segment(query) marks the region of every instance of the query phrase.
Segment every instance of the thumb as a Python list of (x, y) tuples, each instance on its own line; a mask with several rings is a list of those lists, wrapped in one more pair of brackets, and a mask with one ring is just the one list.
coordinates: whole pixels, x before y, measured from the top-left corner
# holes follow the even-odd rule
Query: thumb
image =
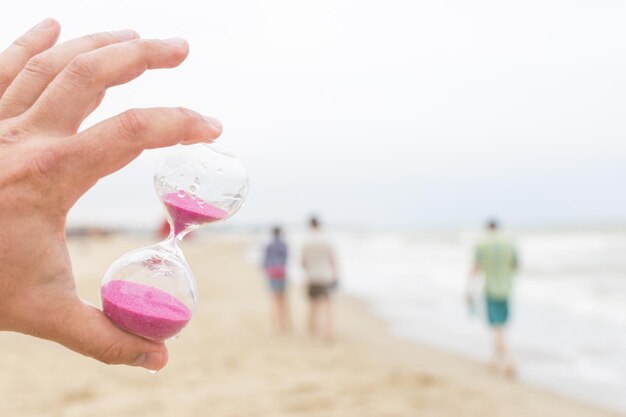
[(44, 285), (10, 298), (14, 302), (9, 302), (5, 311), (6, 329), (20, 332), (56, 342), (76, 352), (108, 364), (121, 364), (143, 367), (150, 370), (160, 370), (166, 365), (168, 358), (167, 348), (163, 342), (154, 342), (132, 334), (117, 327), (97, 308), (81, 300), (72, 288), (59, 288), (55, 285)]
[(41, 336), (54, 341), (76, 352), (91, 357), (107, 364), (121, 364), (142, 367), (151, 370), (157, 371), (166, 366), (168, 357), (167, 348), (163, 342), (154, 342), (124, 331), (116, 326), (97, 308), (84, 302), (77, 297), (72, 297), (72, 301), (66, 300), (62, 323), (57, 322), (53, 324), (47, 320), (42, 321), (50, 324), (47, 329), (40, 329)]
[(68, 321), (63, 332), (59, 334), (55, 341), (81, 354), (92, 357), (107, 364), (122, 364), (141, 367), (151, 370), (160, 370), (165, 366), (168, 360), (167, 348), (163, 342), (154, 342), (129, 333), (117, 327), (98, 309), (78, 299), (69, 311)]

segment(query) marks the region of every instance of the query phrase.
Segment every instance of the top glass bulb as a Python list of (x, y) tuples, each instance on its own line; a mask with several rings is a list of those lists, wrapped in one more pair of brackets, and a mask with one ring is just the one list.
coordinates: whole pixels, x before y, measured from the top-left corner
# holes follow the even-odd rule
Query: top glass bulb
[(158, 195), (167, 210), (169, 219), (175, 235), (193, 230), (203, 224), (218, 222), (227, 219), (239, 210), (245, 200), (248, 188), (247, 170), (243, 162), (228, 150), (218, 145), (204, 143), (192, 146), (178, 146), (163, 152), (158, 160), (154, 177), (155, 187)]

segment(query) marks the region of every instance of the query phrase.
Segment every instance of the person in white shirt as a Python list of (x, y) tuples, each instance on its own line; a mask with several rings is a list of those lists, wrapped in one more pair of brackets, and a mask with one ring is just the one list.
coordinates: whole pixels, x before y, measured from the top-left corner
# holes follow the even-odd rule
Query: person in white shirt
[[(338, 280), (336, 257), (333, 248), (321, 230), (318, 218), (312, 217), (309, 222), (310, 232), (303, 244), (301, 258), (307, 282), (307, 293), (309, 300), (309, 331), (312, 337), (320, 336), (329, 341), (334, 338), (333, 325), (333, 317), (331, 299), (331, 291), (337, 286)], [(321, 321), (321, 333), (319, 325)]]

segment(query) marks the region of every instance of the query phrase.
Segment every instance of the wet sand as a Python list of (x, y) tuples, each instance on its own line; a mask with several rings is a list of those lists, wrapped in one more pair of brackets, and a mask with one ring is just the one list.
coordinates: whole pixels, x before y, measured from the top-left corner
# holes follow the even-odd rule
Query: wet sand
[[(260, 270), (243, 259), (250, 242), (244, 238), (219, 236), (192, 240), (185, 243), (184, 250), (198, 280), (200, 299), (194, 318), (178, 340), (170, 343), (170, 363), (156, 376), (137, 368), (104, 365), (70, 352), (52, 343), (13, 333), (0, 333), (2, 352), (0, 356), (0, 416), (22, 417), (27, 416), (155, 417), (162, 416), (359, 416), (482, 416), (615, 416), (495, 375), (483, 365), (429, 348), (398, 340), (389, 336), (383, 323), (372, 316), (363, 302), (344, 296), (337, 298), (338, 338), (332, 345), (309, 339), (304, 332), (304, 301), (299, 288), (290, 289), (295, 325), (294, 335), (278, 337), (272, 334), (269, 324), (268, 302)], [(70, 246), (79, 291), (85, 299), (99, 306), (99, 279), (110, 263), (124, 252), (153, 242), (121, 237), (73, 239)]]

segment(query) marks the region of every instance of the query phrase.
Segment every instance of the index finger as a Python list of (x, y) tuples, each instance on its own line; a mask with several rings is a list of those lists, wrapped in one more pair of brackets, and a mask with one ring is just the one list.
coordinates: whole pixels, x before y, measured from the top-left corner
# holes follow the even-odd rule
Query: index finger
[(68, 179), (74, 178), (82, 183), (81, 194), (99, 179), (120, 169), (137, 157), (143, 150), (171, 146), (179, 143), (188, 144), (204, 141), (210, 142), (219, 137), (222, 131), (221, 123), (216, 119), (202, 115), (186, 108), (154, 108), (150, 109), (133, 109), (98, 124), (66, 140), (66, 150), (63, 165), (68, 172)]

